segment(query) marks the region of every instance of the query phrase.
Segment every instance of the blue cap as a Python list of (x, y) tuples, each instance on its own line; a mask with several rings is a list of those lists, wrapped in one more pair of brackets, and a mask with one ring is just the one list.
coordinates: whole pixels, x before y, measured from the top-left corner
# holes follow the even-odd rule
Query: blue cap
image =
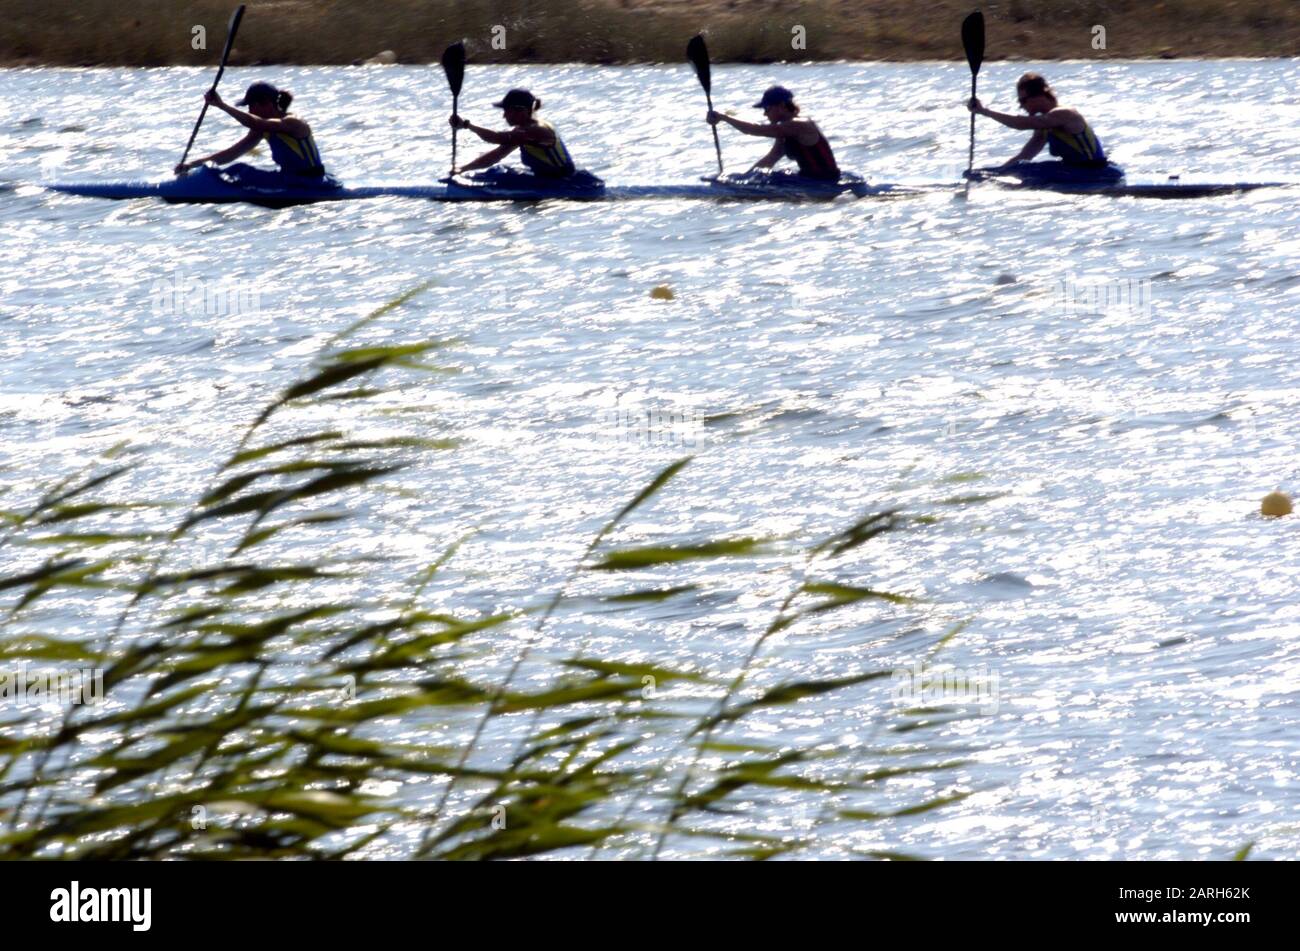
[(755, 108), (766, 108), (773, 105), (781, 103), (794, 103), (794, 94), (788, 89), (782, 86), (775, 85), (765, 91), (759, 103), (755, 104)]
[(505, 109), (510, 108), (519, 108), (532, 109), (536, 101), (535, 97), (526, 89), (510, 89), (501, 101), (493, 104), (495, 108)]
[(243, 98), (237, 101), (236, 105), (246, 105), (260, 101), (275, 101), (279, 95), (279, 91), (270, 83), (259, 81), (252, 84), (248, 87)]

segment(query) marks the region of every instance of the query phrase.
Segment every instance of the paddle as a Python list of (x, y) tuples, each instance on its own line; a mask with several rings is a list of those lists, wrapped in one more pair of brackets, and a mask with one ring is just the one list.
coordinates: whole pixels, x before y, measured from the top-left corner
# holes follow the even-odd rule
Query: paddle
[[(984, 57), (985, 45), (985, 30), (982, 12), (976, 11), (967, 16), (962, 23), (961, 32), (964, 50), (971, 72), (971, 99), (975, 98), (977, 93), (977, 77)], [(968, 166), (966, 180), (967, 193), (969, 190), (970, 174), (973, 168), (976, 115), (972, 112), (970, 118), (970, 128)]]
[[(240, 4), (234, 12), (229, 22), (227, 36), (218, 71), (211, 87), (211, 91), (215, 91), (223, 75), (233, 44), (235, 36), (245, 10), (245, 4)], [(206, 114), (208, 105), (206, 100), (192, 132), (181, 160), (180, 165), (184, 165)]]
[[(709, 56), (705, 42), (702, 35), (698, 34), (689, 41), (687, 49), (687, 58), (692, 62), (698, 79), (706, 94), (706, 100), (710, 111), (714, 111), (711, 96), (711, 72)], [(712, 128), (717, 158), (719, 175), (723, 174), (723, 165), (720, 148), (720, 143), (716, 124)]]
[[(466, 56), (463, 42), (458, 42), (447, 47), (442, 56), (441, 61), (453, 98), (453, 117), (458, 119), (458, 99), (463, 84), (465, 61)], [(456, 165), (457, 143), (457, 128), (453, 126), (451, 171), (454, 175)]]

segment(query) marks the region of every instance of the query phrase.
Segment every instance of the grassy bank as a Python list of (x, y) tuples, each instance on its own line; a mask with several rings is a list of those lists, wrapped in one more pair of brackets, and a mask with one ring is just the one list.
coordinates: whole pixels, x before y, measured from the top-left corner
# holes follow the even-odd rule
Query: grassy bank
[[(350, 0), (271, 0), (250, 4), (237, 44), (235, 63), (353, 64), (390, 50), (399, 63), (433, 62), (449, 42), (465, 36), (477, 62), (679, 62), (686, 38), (707, 29), (715, 59), (744, 62), (851, 59), (878, 60), (959, 59), (958, 23), (975, 5), (974, 0), (941, 0), (923, 5), (895, 0), (576, 0), (462, 0), (454, 4), (412, 0), (381, 0), (361, 5)], [(1036, 59), (1110, 57), (1300, 56), (1300, 3), (1285, 0), (1000, 0), (982, 5), (989, 22), (989, 58)], [(11, 65), (204, 65), (217, 59), (234, 0), (142, 0), (127, 7), (112, 0), (0, 0), (0, 60)], [(206, 27), (206, 49), (192, 48), (195, 26)], [(1105, 27), (1105, 49), (1094, 48), (1094, 26)], [(805, 29), (804, 48), (793, 47), (795, 26)], [(492, 45), (494, 27), (504, 27), (503, 48)]]

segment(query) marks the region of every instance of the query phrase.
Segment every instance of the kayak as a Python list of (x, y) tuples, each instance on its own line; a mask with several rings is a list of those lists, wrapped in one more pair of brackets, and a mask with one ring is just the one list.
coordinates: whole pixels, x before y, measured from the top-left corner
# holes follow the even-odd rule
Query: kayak
[(276, 209), (320, 202), (392, 197), (413, 198), (442, 202), (568, 201), (661, 199), (828, 200), (847, 193), (859, 197), (914, 193), (916, 186), (870, 184), (854, 176), (830, 183), (793, 176), (786, 179), (758, 180), (747, 175), (703, 179), (701, 183), (608, 185), (591, 175), (577, 181), (540, 179), (529, 174), (526, 181), (506, 179), (502, 176), (449, 178), (433, 184), (374, 184), (326, 187), (297, 184), (278, 189), (240, 185), (216, 176), (192, 174), (167, 181), (75, 182), (43, 184), (47, 190), (74, 196), (122, 200), (157, 197), (171, 203), (225, 203), (244, 202)]
[(565, 178), (547, 178), (528, 172), (511, 168), (493, 167), (468, 176), (463, 175), (445, 179), (447, 198), (454, 201), (535, 201), (555, 199), (564, 200), (591, 200), (605, 197), (605, 182), (588, 172), (580, 170)]
[(1262, 188), (1283, 187), (1296, 183), (1284, 182), (1229, 182), (1207, 181), (1174, 175), (1161, 179), (1130, 179), (1116, 166), (1109, 164), (1098, 170), (1073, 168), (1060, 162), (1025, 162), (1004, 168), (978, 169), (970, 173), (971, 180), (990, 182), (1006, 188), (1116, 197), (1197, 198), (1237, 193)]
[(238, 182), (207, 166), (185, 175), (159, 182), (135, 181), (115, 182), (56, 183), (43, 185), (46, 189), (64, 194), (111, 199), (160, 198), (171, 203), (229, 203), (244, 202), (275, 208), (326, 201), (368, 196), (346, 188), (331, 180), (325, 182), (299, 181), (281, 175), (285, 183), (282, 187), (267, 187)]
[[(513, 188), (462, 181), (424, 184), (382, 183), (325, 187), (304, 184), (275, 189), (238, 185), (215, 176), (195, 173), (163, 181), (97, 181), (44, 184), (47, 190), (74, 196), (120, 200), (159, 198), (167, 202), (202, 204), (243, 202), (275, 209), (323, 202), (396, 197), (440, 202), (576, 200), (771, 200), (778, 201), (829, 200), (846, 193), (857, 197), (896, 197), (961, 188), (950, 183), (869, 183), (862, 181), (817, 182), (764, 182), (727, 176), (697, 182), (612, 185), (567, 191), (548, 187)], [(1162, 198), (1188, 198), (1216, 196), (1260, 188), (1296, 185), (1300, 182), (1210, 182), (1175, 177), (1146, 181), (1123, 180), (1117, 183), (1031, 183), (1015, 178), (985, 172), (974, 172), (971, 177), (1010, 188), (1085, 194)]]
[(608, 186), (601, 180), (582, 171), (571, 179), (547, 180), (528, 173), (494, 168), (469, 178), (447, 179), (447, 195), (441, 200), (540, 200), (555, 198), (567, 200), (706, 199), (829, 200), (846, 193), (861, 197), (907, 190), (897, 185), (871, 185), (855, 174), (847, 173), (837, 181), (829, 182), (787, 172), (751, 172), (701, 178), (702, 184), (656, 184)]
[(1025, 184), (1041, 186), (1097, 186), (1118, 184), (1125, 179), (1125, 171), (1109, 161), (1094, 165), (1077, 165), (1058, 160), (1044, 161), (1024, 161), (993, 169), (983, 169), (979, 171), (1016, 180)]
[(349, 187), (335, 182), (300, 182), (283, 175), (284, 186), (272, 187), (242, 183), (206, 165), (187, 175), (159, 182), (143, 181), (54, 183), (43, 185), (47, 190), (76, 196), (123, 200), (157, 197), (171, 203), (226, 203), (245, 202), (274, 209), (321, 202), (389, 197), (402, 197), (441, 201), (497, 201), (590, 200), (605, 197), (605, 183), (585, 171), (566, 179), (553, 180), (511, 170), (491, 169), (475, 175), (444, 179), (440, 183), (424, 185), (376, 184)]
[[(860, 176), (851, 172), (842, 173), (839, 179), (835, 181), (813, 178), (785, 170), (771, 171), (754, 171), (703, 179), (712, 186), (713, 194), (719, 197), (800, 200), (829, 200), (848, 193), (857, 197), (883, 193), (880, 186), (871, 186)], [(883, 186), (888, 190), (898, 186)]]
[(845, 173), (836, 181), (821, 180), (786, 171), (755, 171), (702, 178), (708, 187), (701, 189), (690, 186), (656, 185), (609, 187), (600, 179), (582, 170), (566, 179), (546, 179), (525, 171), (496, 167), (477, 174), (447, 179), (447, 200), (587, 200), (605, 198), (721, 198), (783, 200), (828, 200), (846, 194), (862, 197), (897, 190), (902, 186), (873, 186), (856, 173)]

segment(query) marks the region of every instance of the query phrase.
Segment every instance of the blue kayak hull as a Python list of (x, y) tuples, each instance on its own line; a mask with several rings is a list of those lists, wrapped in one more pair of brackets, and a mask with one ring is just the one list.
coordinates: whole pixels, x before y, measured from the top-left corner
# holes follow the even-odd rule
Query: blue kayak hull
[(294, 182), (283, 187), (257, 187), (228, 180), (208, 169), (202, 169), (191, 174), (160, 182), (130, 181), (124, 182), (57, 183), (43, 186), (52, 191), (80, 196), (111, 199), (158, 198), (175, 203), (250, 203), (276, 208), (363, 196), (334, 183)]
[(848, 193), (859, 197), (909, 193), (916, 189), (897, 185), (869, 185), (864, 182), (804, 188), (786, 187), (762, 187), (754, 183), (711, 181), (707, 183), (653, 184), (567, 189), (468, 185), (455, 181), (424, 185), (380, 184), (322, 189), (252, 189), (225, 184), (193, 183), (178, 180), (158, 182), (145, 181), (56, 183), (43, 185), (47, 190), (74, 196), (124, 200), (156, 197), (172, 203), (226, 203), (243, 202), (276, 208), (321, 202), (390, 197), (414, 198), (441, 202), (566, 201), (626, 200), (652, 199), (829, 200)]
[(562, 200), (572, 201), (595, 200), (605, 197), (607, 188), (602, 180), (584, 171), (579, 171), (567, 178), (542, 178), (529, 172), (510, 168), (494, 167), (482, 172), (466, 176), (459, 176), (445, 180), (448, 200), (471, 201), (529, 201)]
[[(211, 204), (244, 202), (275, 209), (321, 202), (395, 197), (444, 202), (486, 202), (562, 200), (733, 200), (826, 201), (845, 195), (857, 197), (899, 197), (934, 191), (950, 191), (963, 186), (937, 183), (879, 184), (856, 181), (768, 184), (728, 177), (706, 180), (702, 183), (602, 185), (597, 194), (589, 190), (567, 193), (552, 191), (468, 187), (442, 183), (420, 184), (374, 184), (328, 188), (302, 186), (280, 189), (257, 189), (189, 176), (165, 181), (88, 182), (47, 184), (42, 187), (58, 193), (84, 197), (124, 200), (148, 198), (177, 203)], [(1115, 183), (1031, 183), (1008, 177), (980, 174), (979, 179), (1013, 189), (1099, 195), (1162, 198), (1212, 197), (1261, 188), (1295, 186), (1298, 182), (1212, 182), (1193, 179), (1125, 180)]]
[(1101, 195), (1117, 197), (1184, 198), (1210, 197), (1291, 184), (1284, 182), (1224, 182), (1200, 181), (1175, 175), (1163, 179), (1129, 180), (1121, 169), (1111, 164), (1098, 169), (1073, 167), (1060, 162), (1027, 162), (1005, 168), (975, 170), (969, 177), (975, 181), (987, 181), (1007, 188), (1084, 195)]
[[(844, 195), (859, 197), (883, 193), (880, 186), (873, 186), (854, 173), (843, 173), (838, 180), (831, 181), (812, 178), (786, 171), (758, 171), (743, 173), (736, 173), (705, 179), (709, 184), (715, 197), (797, 200), (831, 200)], [(897, 186), (882, 186), (888, 189)]]

